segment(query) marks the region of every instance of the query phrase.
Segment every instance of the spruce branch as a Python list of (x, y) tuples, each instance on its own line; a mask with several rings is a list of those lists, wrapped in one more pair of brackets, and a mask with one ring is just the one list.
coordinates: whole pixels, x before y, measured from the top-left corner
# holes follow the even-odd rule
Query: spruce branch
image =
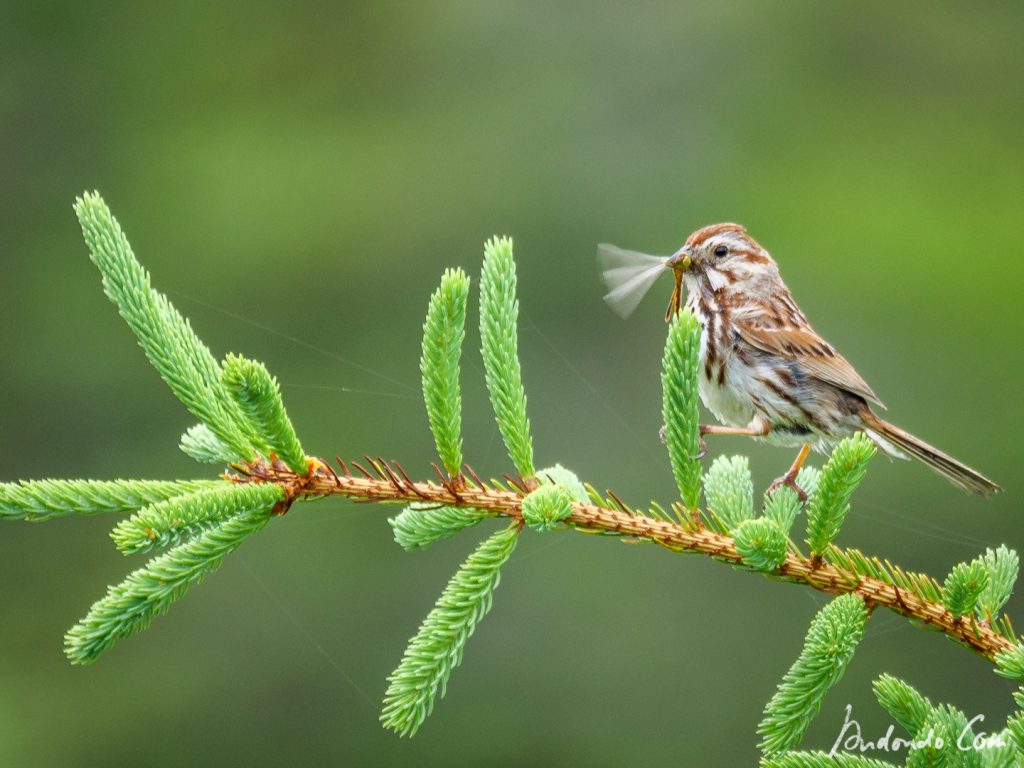
[(308, 470), (307, 459), (283, 404), (278, 383), (263, 364), (237, 355), (227, 355), (222, 366), (222, 380), (263, 445), (271, 455), (276, 455), (298, 474), (305, 474)]
[(874, 442), (861, 432), (844, 439), (833, 451), (820, 476), (817, 487), (808, 507), (807, 540), (813, 556), (819, 557), (826, 551), (842, 525), (849, 510), (849, 503), (853, 493), (865, 475), (868, 463), (877, 451)]
[[(109, 588), (106, 596), (95, 603), (85, 617), (69, 630), (65, 638), (65, 653), (73, 664), (89, 664), (119, 639), (146, 628), (154, 617), (167, 611), (173, 603), (183, 596), (191, 584), (199, 582), (208, 573), (219, 567), (224, 557), (236, 549), (245, 539), (265, 526), (270, 518), (270, 509), (262, 509), (241, 514), (223, 521), (200, 533), (197, 537), (154, 558), (119, 584)], [(278, 489), (278, 498), (284, 498), (284, 489)]]
[(528, 479), (534, 475), (533, 450), (529, 421), (526, 414), (526, 396), (522, 382), (517, 341), (518, 300), (516, 296), (516, 271), (513, 256), (513, 244), (510, 238), (493, 238), (486, 243), (480, 285), (480, 331), (486, 383), (498, 426), (509, 456), (520, 475)]
[(223, 483), (215, 480), (184, 480), (172, 481), (150, 480), (117, 480), (111, 481), (47, 479), (0, 484), (0, 519), (39, 522), (62, 516), (133, 512), (145, 506), (168, 499), (216, 487)]
[(118, 550), (127, 555), (139, 553), (174, 545), (235, 516), (268, 510), (283, 498), (283, 488), (274, 484), (241, 484), (220, 482), (215, 487), (195, 493), (176, 497), (147, 506), (117, 525), (110, 535)]
[(688, 509), (695, 510), (700, 506), (701, 466), (698, 456), (702, 453), (697, 389), (693, 384), (697, 379), (698, 362), (701, 330), (698, 321), (690, 311), (685, 309), (674, 315), (670, 323), (662, 362), (663, 418), (665, 429), (664, 433), (674, 477), (682, 499)]
[(967, 718), (962, 711), (947, 705), (934, 705), (910, 685), (889, 675), (882, 675), (872, 685), (879, 702), (911, 737), (906, 766), (953, 766), (969, 768), (1017, 768), (1024, 757), (1024, 751), (1019, 751), (1012, 732), (1012, 717), (1008, 728), (992, 734), (982, 734), (982, 739), (976, 740)]
[(942, 603), (942, 589), (936, 580), (926, 574), (906, 571), (887, 560), (883, 561), (879, 558), (865, 555), (855, 548), (841, 549), (832, 544), (824, 558), (831, 563), (859, 577), (868, 577), (904, 590), (914, 595), (924, 603)]
[(390, 675), (381, 718), (383, 725), (402, 736), (413, 735), (432, 710), (438, 693), (443, 698), (452, 669), (460, 664), (465, 645), (480, 620), (491, 610), (493, 592), (499, 584), (501, 568), (515, 549), (520, 526), (513, 525), (489, 537), (472, 553), (455, 574), (411, 641), (397, 669)]
[(102, 273), (104, 290), (136, 336), (147, 357), (178, 399), (226, 445), (233, 451), (236, 459), (253, 459), (261, 446), (243, 415), (220, 380), (220, 369), (209, 350), (198, 338), (189, 324), (163, 295), (151, 288), (149, 274), (137, 261), (121, 228), (98, 193), (85, 193), (74, 205), (93, 262)]
[(760, 746), (765, 755), (770, 756), (796, 746), (819, 709), (826, 694), (842, 676), (862, 636), (868, 615), (866, 604), (857, 595), (847, 594), (836, 598), (819, 611), (812, 622), (806, 637), (803, 650), (797, 660), (786, 674), (777, 691), (765, 708), (765, 717), (757, 729), (763, 737)]
[(423, 393), (430, 426), (442, 464), (451, 477), (458, 475), (462, 465), (462, 441), (461, 430), (462, 406), (460, 384), (460, 359), (465, 333), (466, 310), (470, 283), (469, 277), (460, 269), (448, 269), (443, 275), (439, 286), (430, 299), (423, 329), (422, 351), (420, 363)]
[[(433, 708), (476, 625), (489, 610), (501, 572), (525, 524), (538, 530), (566, 529), (655, 543), (670, 551), (703, 554), (723, 562), (838, 596), (813, 619), (802, 651), (766, 707), (760, 730), (765, 765), (875, 767), (885, 764), (846, 754), (832, 758), (813, 752), (790, 752), (849, 663), (871, 611), (883, 606), (995, 660), (998, 674), (1024, 680), (1024, 650), (1006, 617), (997, 615), (1011, 593), (1018, 568), (1017, 554), (1005, 547), (955, 567), (942, 587), (932, 578), (832, 544), (876, 446), (862, 433), (840, 442), (821, 473), (805, 467), (797, 480), (809, 494), (807, 533), (812, 555), (805, 558), (786, 538), (802, 504), (787, 488), (764, 500), (764, 517), (755, 517), (749, 467), (742, 457), (716, 461), (705, 480), (709, 529), (699, 508), (702, 483), (697, 385), (700, 326), (690, 312), (677, 313), (670, 324), (662, 364), (663, 414), (669, 457), (682, 502), (671, 505), (675, 519), (655, 503), (648, 515), (629, 507), (609, 490), (608, 501), (560, 465), (536, 473), (517, 348), (518, 301), (511, 240), (494, 238), (487, 243), (481, 280), (480, 326), (486, 383), (501, 435), (518, 474), (487, 485), (462, 460), (459, 366), (469, 282), (460, 270), (446, 272), (428, 307), (420, 362), (428, 418), (446, 474), (435, 467), (439, 482), (414, 482), (398, 463), (366, 456), (366, 464), (338, 462), (340, 474), (320, 459), (306, 456), (284, 409), (277, 383), (262, 364), (229, 355), (221, 367), (166, 297), (156, 292), (100, 196), (85, 194), (75, 206), (93, 260), (102, 272), (104, 288), (173, 392), (201, 422), (182, 437), (182, 449), (198, 460), (230, 464), (234, 472), (217, 481), (45, 481), (0, 485), (0, 518), (37, 520), (64, 514), (136, 512), (114, 530), (113, 538), (125, 553), (172, 546), (109, 591), (66, 636), (66, 653), (73, 663), (89, 663), (118, 640), (147, 626), (247, 538), (298, 501), (331, 495), (410, 505), (391, 521), (396, 540), (408, 549), (424, 547), (492, 516), (509, 517), (509, 527), (486, 538), (453, 576), (389, 680), (381, 721), (401, 735), (413, 735)], [(935, 707), (905, 683), (883, 675), (874, 685), (879, 700), (905, 728), (919, 735), (938, 731), (954, 738), (968, 731), (964, 714), (948, 706)], [(946, 747), (921, 746), (909, 755), (908, 765), (962, 764), (981, 767), (981, 758), (961, 761)], [(1024, 719), (1018, 715), (1008, 721), (1008, 732), (1021, 741)]]
[[(832, 595), (855, 594), (870, 608), (884, 607), (913, 620), (916, 624), (942, 633), (989, 659), (1016, 649), (1015, 642), (994, 627), (957, 620), (941, 602), (941, 589), (927, 575), (907, 573), (889, 563), (886, 568), (877, 558), (869, 558), (854, 550), (838, 550), (834, 546), (820, 563), (790, 551), (774, 574), (792, 582)], [(394, 462), (367, 458), (373, 469), (365, 475), (352, 472), (346, 462), (336, 472), (321, 461), (308, 478), (298, 477), (285, 468), (258, 462), (238, 468), (244, 472), (235, 480), (273, 482), (296, 490), (296, 498), (318, 498), (332, 494), (355, 499), (388, 502), (402, 501), (479, 510), (522, 521), (523, 488), (507, 488), (474, 479), (457, 488), (447, 478), (445, 482), (412, 481), (403, 467)], [(596, 532), (655, 543), (670, 551), (701, 554), (732, 565), (744, 565), (732, 537), (712, 530), (610, 505), (573, 501), (571, 516), (562, 521), (570, 528), (587, 533)], [(1017, 661), (1016, 651), (1008, 656), (1006, 675), (1013, 677), (1018, 671), (1024, 681), (1024, 646)]]

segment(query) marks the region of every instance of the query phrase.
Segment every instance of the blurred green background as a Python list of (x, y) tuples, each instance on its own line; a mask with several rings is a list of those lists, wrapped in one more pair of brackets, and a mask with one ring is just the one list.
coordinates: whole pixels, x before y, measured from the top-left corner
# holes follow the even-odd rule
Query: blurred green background
[[(1024, 549), (1020, 504), (1022, 206), (1024, 202), (1024, 5), (878, 2), (474, 3), (11, 3), (0, 26), (0, 350), (0, 464), (3, 478), (211, 476), (175, 447), (190, 418), (160, 382), (100, 289), (70, 207), (76, 193), (100, 189), (146, 265), (218, 355), (233, 350), (264, 360), (278, 376), (306, 449), (322, 455), (386, 454), (424, 476), (434, 455), (418, 390), (419, 329), (428, 296), (446, 265), (478, 274), (482, 241), (494, 232), (515, 235), (522, 307), (521, 349), (539, 464), (562, 463), (634, 503), (673, 498), (672, 478), (658, 437), (665, 281), (626, 323), (605, 308), (593, 252), (598, 241), (667, 254), (699, 225), (737, 219), (774, 253), (801, 306), (889, 404), (891, 418), (1003, 482), (1007, 492), (989, 502), (965, 496), (919, 465), (875, 460), (840, 540), (941, 578), (953, 563), (1001, 542)], [(122, 642), (91, 668), (71, 668), (61, 655), (62, 634), (110, 584), (138, 565), (113, 551), (105, 518), (4, 525), (0, 537), (0, 764), (21, 766), (426, 765), (753, 765), (760, 709), (795, 656), (821, 596), (655, 549), (574, 535), (525, 536), (505, 572), (493, 612), (474, 638), (445, 698), (415, 740), (400, 740), (377, 725), (378, 701), (406, 642), (482, 529), (411, 555), (392, 544), (384, 508), (326, 500), (278, 520), (144, 634)], [(805, 743), (830, 747), (848, 702), (870, 738), (890, 723), (870, 697), (870, 680), (887, 670), (997, 726), (1010, 710), (1012, 686), (972, 655), (887, 613), (876, 614), (846, 678), (831, 695)], [(465, 373), (467, 459), (483, 474), (508, 469), (489, 413), (472, 329)], [(723, 437), (710, 451), (750, 453), (760, 488), (789, 464), (790, 452)]]

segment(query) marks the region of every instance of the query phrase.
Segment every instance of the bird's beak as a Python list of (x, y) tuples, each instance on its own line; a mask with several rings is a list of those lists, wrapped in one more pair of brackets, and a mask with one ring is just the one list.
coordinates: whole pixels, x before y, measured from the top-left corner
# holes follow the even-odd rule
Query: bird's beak
[(674, 315), (680, 312), (682, 308), (682, 281), (683, 273), (690, 268), (692, 260), (689, 248), (684, 246), (665, 262), (665, 266), (674, 270), (674, 288), (666, 314), (666, 322), (670, 321)]
[(691, 266), (692, 260), (690, 251), (688, 247), (683, 247), (667, 260), (666, 267), (676, 270), (678, 272), (685, 272)]

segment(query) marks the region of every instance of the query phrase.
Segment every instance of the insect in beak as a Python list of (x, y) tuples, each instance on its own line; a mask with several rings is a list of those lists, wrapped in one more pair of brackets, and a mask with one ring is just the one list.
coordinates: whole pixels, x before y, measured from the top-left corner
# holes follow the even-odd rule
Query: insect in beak
[(666, 261), (665, 266), (673, 269), (679, 274), (688, 270), (692, 262), (691, 256), (689, 250), (684, 248), (680, 250)]
[(681, 249), (664, 263), (666, 267), (673, 269), (674, 283), (674, 289), (670, 300), (665, 319), (668, 323), (674, 315), (680, 312), (682, 305), (682, 275), (690, 267), (692, 262), (690, 254), (687, 249)]

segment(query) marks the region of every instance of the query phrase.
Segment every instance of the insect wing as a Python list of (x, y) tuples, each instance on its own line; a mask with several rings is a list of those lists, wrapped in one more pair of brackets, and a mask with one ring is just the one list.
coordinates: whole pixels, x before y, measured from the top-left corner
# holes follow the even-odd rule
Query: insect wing
[(665, 270), (665, 263), (669, 257), (656, 256), (627, 250), (603, 242), (598, 247), (597, 253), (603, 279), (609, 291), (605, 296), (605, 300), (617, 314), (624, 318), (630, 315), (657, 279)]

